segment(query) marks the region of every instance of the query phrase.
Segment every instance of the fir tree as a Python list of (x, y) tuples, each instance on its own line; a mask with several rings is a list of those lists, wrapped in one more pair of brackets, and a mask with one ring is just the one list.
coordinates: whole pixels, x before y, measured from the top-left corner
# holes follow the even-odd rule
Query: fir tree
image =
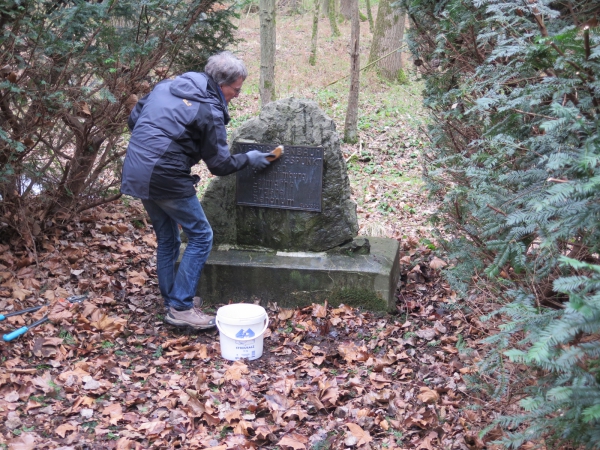
[(500, 333), (488, 339), (494, 350), (480, 366), (481, 371), (497, 378), (496, 394), (502, 395), (511, 379), (502, 361), (507, 357), (543, 373), (521, 404), (524, 414), (499, 419), (499, 423), (513, 430), (518, 424), (521, 431), (509, 433), (502, 443), (516, 448), (525, 441), (565, 442), (600, 449), (600, 292), (600, 248), (600, 136), (598, 124), (600, 100), (600, 30), (596, 16), (600, 10), (597, 2), (560, 3), (543, 0), (533, 2), (484, 0), (464, 1), (402, 0), (411, 20), (410, 43), (417, 67), (426, 80), (425, 101), (435, 119), (429, 130), (432, 143), (427, 155), (427, 179), (431, 192), (443, 203), (435, 218), (443, 236), (451, 236), (443, 244), (457, 264), (445, 272), (455, 288), (466, 294), (476, 283), (505, 303), (498, 313), (505, 322)]

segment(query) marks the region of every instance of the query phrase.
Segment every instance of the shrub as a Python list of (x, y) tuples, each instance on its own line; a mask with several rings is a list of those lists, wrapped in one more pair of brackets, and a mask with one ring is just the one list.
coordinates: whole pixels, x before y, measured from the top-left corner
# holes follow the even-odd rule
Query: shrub
[(498, 380), (496, 394), (501, 396), (512, 379), (503, 362), (506, 356), (529, 367), (528, 378), (541, 369), (543, 376), (537, 379), (527, 398), (521, 402), (522, 415), (500, 418), (499, 423), (514, 431), (507, 434), (502, 443), (516, 448), (525, 441), (545, 438), (548, 443), (566, 442), (598, 449), (600, 444), (600, 304), (599, 299), (600, 185), (598, 116), (600, 112), (600, 41), (597, 17), (600, 8), (596, 2), (561, 3), (542, 0), (529, 2), (488, 0), (464, 1), (402, 0), (412, 22), (409, 40), (415, 63), (426, 80), (425, 101), (434, 119), (429, 130), (432, 142), (427, 154), (427, 181), (432, 194), (442, 202), (436, 217), (442, 236), (451, 236), (442, 243), (456, 263), (445, 273), (455, 288), (466, 294), (476, 284), (504, 303), (498, 313), (504, 322), (500, 332), (489, 339), (494, 349), (482, 364), (480, 369)]
[(175, 73), (190, 70), (200, 70), (209, 55), (233, 42), (230, 9), (211, 9), (216, 0), (111, 0), (102, 2), (77, 0), (9, 0), (0, 4), (0, 114), (2, 126), (0, 130), (0, 229), (17, 231), (31, 243), (32, 237), (90, 207), (119, 197), (120, 167), (125, 148), (126, 118), (138, 98), (148, 93), (153, 84)]

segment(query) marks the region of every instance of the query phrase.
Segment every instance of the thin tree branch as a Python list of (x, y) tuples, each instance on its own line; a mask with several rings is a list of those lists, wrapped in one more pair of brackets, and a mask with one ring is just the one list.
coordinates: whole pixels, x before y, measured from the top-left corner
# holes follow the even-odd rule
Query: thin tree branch
[(83, 205), (76, 209), (76, 213), (80, 213), (86, 210), (108, 203), (112, 202), (119, 199), (122, 195), (123, 194), (119, 193), (106, 198), (98, 200), (98, 201)]
[(527, 115), (531, 116), (540, 117), (552, 120), (556, 120), (559, 118), (544, 115), (528, 112), (513, 108), (512, 109), (512, 110), (518, 113)]
[[(363, 71), (375, 64), (383, 59), (404, 48), (407, 45), (403, 45), (386, 54), (385, 55), (362, 68), (360, 71)], [(331, 83), (330, 83), (323, 87), (326, 88), (343, 80), (349, 77), (351, 75), (347, 75)]]

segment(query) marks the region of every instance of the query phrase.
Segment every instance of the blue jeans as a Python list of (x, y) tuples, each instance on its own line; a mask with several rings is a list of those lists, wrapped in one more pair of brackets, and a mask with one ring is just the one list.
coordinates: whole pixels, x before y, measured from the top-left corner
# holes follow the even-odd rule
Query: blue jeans
[[(172, 307), (178, 310), (187, 310), (193, 307), (193, 301), (203, 268), (212, 248), (213, 236), (212, 229), (196, 196), (181, 199), (153, 200), (141, 200), (151, 219), (157, 239), (157, 273), (160, 292), (164, 300), (166, 307)], [(180, 224), (188, 239), (188, 244), (176, 272), (175, 267), (179, 254), (181, 242), (178, 224)]]

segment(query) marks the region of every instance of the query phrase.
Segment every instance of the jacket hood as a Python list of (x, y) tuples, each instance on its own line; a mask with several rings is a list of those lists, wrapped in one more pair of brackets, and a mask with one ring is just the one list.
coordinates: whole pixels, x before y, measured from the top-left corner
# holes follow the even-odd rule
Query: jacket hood
[(219, 105), (223, 108), (225, 119), (225, 125), (229, 122), (230, 118), (228, 112), (228, 107), (218, 90), (220, 89), (214, 80), (205, 73), (187, 72), (175, 78), (170, 84), (169, 89), (172, 95), (189, 100)]
[(209, 92), (208, 85), (208, 76), (202, 73), (188, 72), (177, 77), (171, 82), (170, 89), (171, 94), (184, 99), (205, 102), (210, 99), (217, 100), (218, 93)]

